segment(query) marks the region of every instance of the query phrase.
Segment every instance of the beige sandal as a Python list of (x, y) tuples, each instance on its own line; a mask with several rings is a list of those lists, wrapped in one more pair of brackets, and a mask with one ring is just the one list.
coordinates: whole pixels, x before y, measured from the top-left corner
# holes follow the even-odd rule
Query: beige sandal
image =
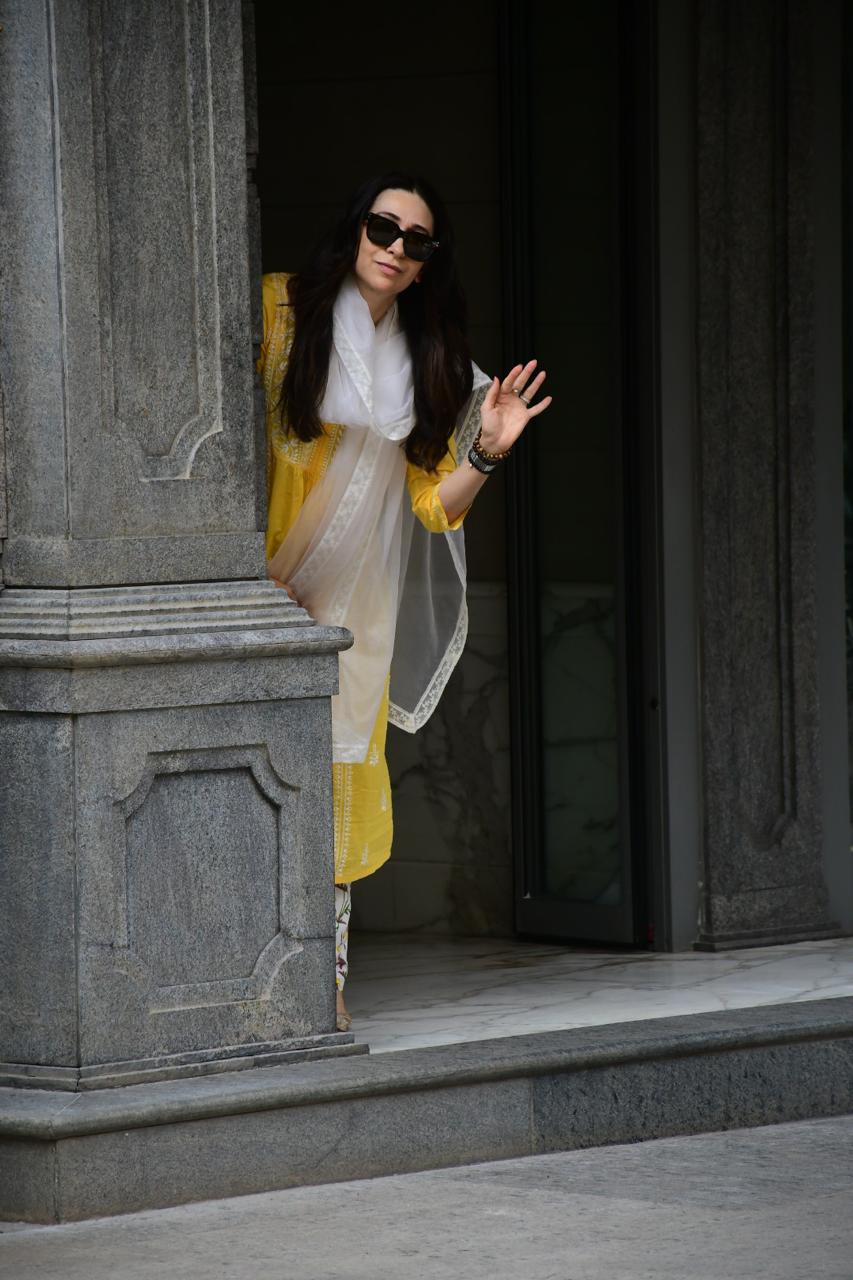
[(346, 1009), (344, 1005), (343, 994), (341, 990), (336, 989), (336, 1027), (338, 1032), (345, 1032), (349, 1031), (352, 1025), (352, 1017)]

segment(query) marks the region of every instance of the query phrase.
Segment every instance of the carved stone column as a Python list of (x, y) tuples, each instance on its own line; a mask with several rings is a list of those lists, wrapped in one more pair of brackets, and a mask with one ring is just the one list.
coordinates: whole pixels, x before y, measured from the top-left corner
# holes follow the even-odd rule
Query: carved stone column
[(832, 930), (823, 875), (818, 734), (816, 611), (814, 588), (815, 522), (812, 151), (813, 80), (808, 5), (798, 0), (758, 0), (745, 6), (735, 0), (697, 0), (698, 340), (702, 548), (701, 571), (704, 875), (700, 945), (712, 948), (822, 936)]
[(349, 1051), (353, 1037), (335, 1033), (329, 706), (347, 633), (318, 626), (265, 579), (262, 526), (263, 470), (257, 455), (251, 338), (243, 52), (240, 0), (8, 0), (0, 46), (0, 264), (0, 377), (6, 436), (7, 505), (0, 618), (0, 961), (6, 993), (0, 1013), (0, 1082), (52, 1088), (88, 1088), (272, 1061), (303, 1051)]

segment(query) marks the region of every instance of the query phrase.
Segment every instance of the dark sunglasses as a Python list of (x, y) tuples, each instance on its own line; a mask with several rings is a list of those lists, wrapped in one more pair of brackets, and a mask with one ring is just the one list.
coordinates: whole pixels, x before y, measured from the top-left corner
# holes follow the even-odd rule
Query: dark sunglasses
[(433, 239), (424, 233), (414, 230), (403, 230), (391, 219), (376, 213), (369, 213), (365, 220), (367, 238), (378, 247), (388, 248), (397, 240), (402, 238), (404, 255), (415, 261), (426, 262), (439, 246), (439, 242)]

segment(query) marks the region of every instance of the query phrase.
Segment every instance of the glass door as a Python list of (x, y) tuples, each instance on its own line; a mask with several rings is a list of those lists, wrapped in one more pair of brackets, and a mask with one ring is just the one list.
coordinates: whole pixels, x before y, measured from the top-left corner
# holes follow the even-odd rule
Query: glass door
[(509, 524), (514, 757), (514, 844), (516, 860), (516, 927), (521, 934), (627, 944), (640, 941), (631, 835), (625, 582), (625, 483), (623, 344), (623, 207), (622, 48), (619, 0), (591, 6), (572, 0), (557, 8), (538, 0), (505, 8), (504, 117), (512, 179), (505, 203), (509, 263), (507, 349), (520, 359), (532, 353), (547, 370), (554, 406), (529, 431), (511, 471)]

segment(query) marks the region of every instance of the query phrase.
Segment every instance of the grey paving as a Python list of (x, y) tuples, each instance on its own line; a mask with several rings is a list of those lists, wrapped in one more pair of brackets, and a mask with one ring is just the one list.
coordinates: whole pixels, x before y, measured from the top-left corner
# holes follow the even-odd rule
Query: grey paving
[(527, 1158), (454, 1169), (303, 1188), (56, 1227), (12, 1227), (0, 1236), (0, 1276), (7, 1280), (205, 1280), (255, 1280), (262, 1276), (285, 1280), (391, 1280), (406, 1275), (422, 1280), (524, 1277), (528, 1280), (848, 1280), (853, 1276), (853, 1116)]

